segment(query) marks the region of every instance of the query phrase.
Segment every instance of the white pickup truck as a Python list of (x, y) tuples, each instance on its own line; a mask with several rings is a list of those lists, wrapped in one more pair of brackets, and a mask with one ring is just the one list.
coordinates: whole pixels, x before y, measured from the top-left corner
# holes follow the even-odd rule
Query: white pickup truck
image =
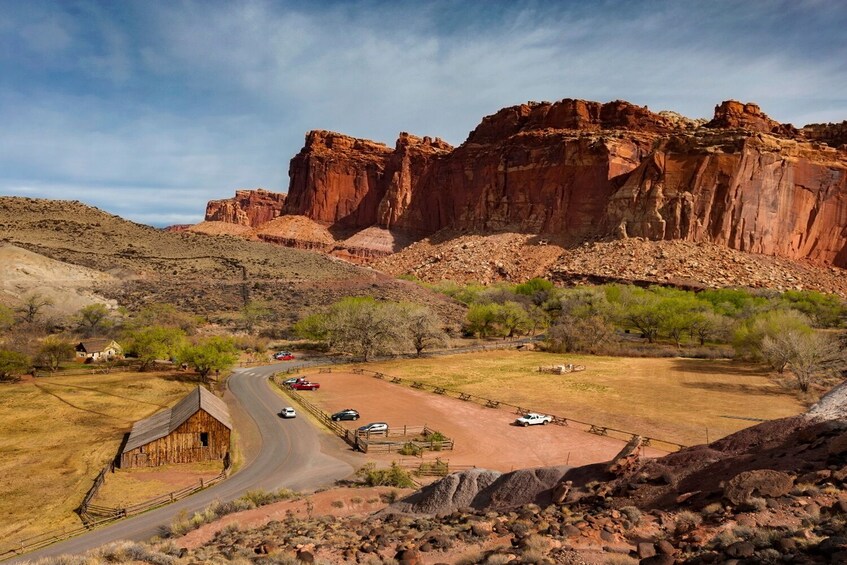
[(552, 416), (535, 413), (528, 413), (523, 416), (515, 420), (515, 425), (523, 426), (525, 427), (531, 425), (545, 425), (550, 422), (552, 422)]

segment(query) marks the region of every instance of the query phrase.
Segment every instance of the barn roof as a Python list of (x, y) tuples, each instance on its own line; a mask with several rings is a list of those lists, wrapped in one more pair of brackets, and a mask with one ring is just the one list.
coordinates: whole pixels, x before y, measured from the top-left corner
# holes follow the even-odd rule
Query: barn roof
[(203, 410), (231, 430), (232, 424), (228, 409), (225, 403), (220, 399), (203, 387), (198, 386), (185, 397), (173, 406), (160, 411), (144, 419), (138, 421), (134, 424), (122, 453), (127, 452), (168, 435), (198, 411)]

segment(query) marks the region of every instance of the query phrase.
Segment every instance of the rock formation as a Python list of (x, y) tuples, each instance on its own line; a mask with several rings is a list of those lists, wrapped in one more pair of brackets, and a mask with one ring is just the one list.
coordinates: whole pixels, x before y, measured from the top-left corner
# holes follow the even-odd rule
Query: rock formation
[[(461, 146), (453, 148), (441, 140), (401, 134), (394, 147), (326, 131), (312, 131), (289, 166), (290, 188), (282, 213), (306, 217), (327, 227), (338, 241), (368, 228), (391, 231), (393, 241), (413, 241), (442, 230), (486, 232), (507, 231), (542, 235), (564, 246), (598, 239), (640, 237), (652, 240), (679, 240), (716, 244), (744, 251), (847, 268), (847, 124), (813, 124), (800, 129), (772, 120), (756, 104), (727, 101), (717, 106), (712, 121), (691, 120), (670, 112), (657, 113), (623, 101), (605, 103), (567, 99), (554, 103), (529, 103), (506, 108), (484, 118)], [(263, 208), (252, 217), (249, 208), (210, 204), (209, 215), (228, 216), (241, 223), (268, 213)], [(392, 246), (383, 244), (369, 256), (383, 256)]]
[(246, 226), (257, 227), (276, 218), (281, 214), (285, 200), (285, 194), (273, 192), (261, 189), (253, 190), (237, 190), (234, 198), (210, 201), (207, 205), (205, 217), (205, 221), (218, 221), (237, 224)]

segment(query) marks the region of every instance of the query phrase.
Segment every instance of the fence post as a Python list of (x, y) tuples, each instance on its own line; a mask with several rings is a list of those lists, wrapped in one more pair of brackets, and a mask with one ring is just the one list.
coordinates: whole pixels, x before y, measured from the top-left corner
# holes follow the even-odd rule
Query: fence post
[(200, 488), (203, 489), (204, 487), (204, 481), (202, 477), (200, 479)]

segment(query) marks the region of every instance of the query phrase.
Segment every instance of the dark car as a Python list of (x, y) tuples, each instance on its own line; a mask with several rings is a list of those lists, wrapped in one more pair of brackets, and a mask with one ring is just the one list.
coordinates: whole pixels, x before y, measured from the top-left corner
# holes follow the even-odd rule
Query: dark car
[(334, 421), (350, 420), (354, 421), (359, 419), (360, 415), (356, 410), (352, 409), (345, 409), (331, 415), (331, 420)]

